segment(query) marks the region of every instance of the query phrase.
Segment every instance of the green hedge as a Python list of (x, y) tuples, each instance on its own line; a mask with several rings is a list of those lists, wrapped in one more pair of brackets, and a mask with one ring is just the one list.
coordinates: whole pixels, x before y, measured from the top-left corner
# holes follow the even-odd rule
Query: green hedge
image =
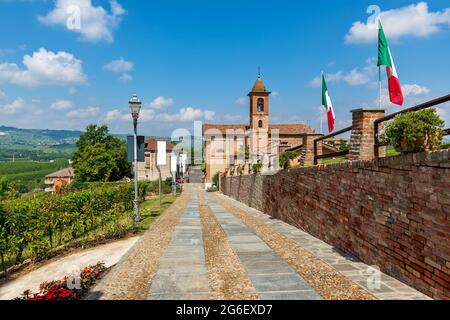
[[(12, 264), (21, 263), (25, 250), (30, 257), (39, 259), (46, 256), (49, 251), (56, 247), (77, 239), (90, 232), (112, 221), (115, 229), (121, 226), (114, 222), (127, 213), (126, 219), (132, 219), (132, 213), (134, 194), (134, 184), (97, 184), (86, 186), (80, 190), (52, 196), (48, 195), (34, 199), (14, 199), (0, 203), (0, 253), (2, 261), (7, 260)], [(140, 183), (139, 187), (141, 200), (145, 198), (148, 191), (148, 183)], [(112, 230), (112, 232), (120, 232), (120, 230)]]

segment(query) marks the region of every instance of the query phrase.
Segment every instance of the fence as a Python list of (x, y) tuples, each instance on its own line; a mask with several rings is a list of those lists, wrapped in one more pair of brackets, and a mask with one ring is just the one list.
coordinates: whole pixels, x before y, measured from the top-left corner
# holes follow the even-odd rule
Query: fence
[(332, 138), (338, 135), (348, 132), (352, 130), (352, 126), (345, 128), (328, 135), (319, 138), (314, 140), (314, 164), (317, 165), (319, 159), (323, 159), (332, 158), (348, 155), (350, 151), (349, 150), (345, 150), (337, 152), (322, 155), (318, 155), (318, 142), (323, 141), (327, 139)]
[[(380, 142), (379, 137), (379, 132), (380, 124), (390, 120), (401, 114), (417, 111), (428, 108), (433, 107), (446, 102), (450, 101), (450, 93), (449, 95), (443, 96), (427, 102), (414, 106), (404, 110), (400, 111), (379, 119), (375, 120), (374, 123), (375, 128), (374, 129), (375, 133), (374, 140), (375, 141), (374, 146), (374, 150), (375, 158), (379, 158), (379, 148), (387, 145), (384, 143)], [(450, 128), (444, 130), (444, 136), (450, 135)]]
[[(417, 105), (381, 118), (374, 120), (374, 154), (375, 158), (380, 158), (379, 148), (385, 146), (387, 145), (379, 141), (379, 130), (382, 123), (390, 120), (401, 114), (412, 112), (436, 106), (450, 101), (450, 94), (449, 94), (430, 101)], [(352, 126), (345, 128), (314, 140), (314, 165), (318, 165), (318, 160), (339, 157), (348, 155), (351, 151), (347, 150), (321, 155), (318, 154), (318, 144), (322, 141), (353, 130), (353, 124)], [(444, 136), (450, 135), (450, 128), (444, 130)]]

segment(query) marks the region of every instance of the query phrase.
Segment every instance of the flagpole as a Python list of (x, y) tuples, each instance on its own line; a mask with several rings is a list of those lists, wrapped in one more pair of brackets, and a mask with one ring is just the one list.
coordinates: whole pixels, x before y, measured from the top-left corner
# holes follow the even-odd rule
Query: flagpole
[(382, 103), (381, 99), (382, 101), (381, 95), (382, 91), (381, 74), (381, 66), (377, 67), (379, 68), (379, 109), (383, 108), (382, 107)]
[[(323, 134), (323, 106), (321, 106), (320, 109), (320, 133)], [(321, 75), (322, 90), (323, 92), (323, 80), (324, 74), (322, 70)]]

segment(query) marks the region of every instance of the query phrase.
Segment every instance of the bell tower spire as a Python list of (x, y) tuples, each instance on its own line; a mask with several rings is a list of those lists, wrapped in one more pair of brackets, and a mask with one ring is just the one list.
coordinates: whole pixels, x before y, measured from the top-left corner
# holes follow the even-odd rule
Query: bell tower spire
[(252, 90), (250, 91), (248, 95), (250, 99), (250, 127), (254, 130), (260, 129), (264, 129), (268, 130), (269, 122), (269, 97), (271, 93), (267, 89), (264, 83), (261, 78), (260, 67), (258, 67), (258, 75), (256, 81), (253, 86)]

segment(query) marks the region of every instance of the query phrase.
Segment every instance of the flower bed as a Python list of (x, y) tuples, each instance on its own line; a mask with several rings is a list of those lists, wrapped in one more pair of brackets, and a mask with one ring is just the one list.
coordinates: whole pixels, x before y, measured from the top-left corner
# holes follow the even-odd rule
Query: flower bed
[(83, 297), (102, 275), (106, 269), (104, 263), (101, 262), (93, 266), (87, 267), (81, 270), (78, 275), (67, 276), (60, 280), (48, 282), (44, 282), (40, 285), (39, 292), (34, 293), (29, 290), (24, 291), (21, 297), (16, 298), (15, 300), (32, 301), (66, 300), (79, 300)]

